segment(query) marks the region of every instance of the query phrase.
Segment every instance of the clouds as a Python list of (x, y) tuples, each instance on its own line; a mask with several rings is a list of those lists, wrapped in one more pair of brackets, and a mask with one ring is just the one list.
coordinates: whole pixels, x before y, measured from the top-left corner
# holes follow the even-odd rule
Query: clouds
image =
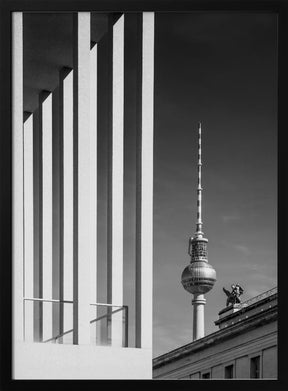
[(162, 324), (158, 322), (154, 322), (153, 341), (157, 341), (156, 346), (153, 350), (153, 357), (166, 353), (168, 351), (175, 349), (192, 341), (192, 327), (186, 327), (181, 323), (181, 319), (178, 319), (178, 324)]
[(224, 215), (221, 217), (223, 222), (226, 223), (228, 223), (238, 221), (240, 220), (240, 216), (239, 215), (235, 215), (235, 214), (233, 215)]
[(251, 253), (250, 249), (246, 246), (242, 244), (236, 244), (232, 247), (234, 247), (234, 249), (238, 251), (243, 255), (247, 257), (251, 255)]

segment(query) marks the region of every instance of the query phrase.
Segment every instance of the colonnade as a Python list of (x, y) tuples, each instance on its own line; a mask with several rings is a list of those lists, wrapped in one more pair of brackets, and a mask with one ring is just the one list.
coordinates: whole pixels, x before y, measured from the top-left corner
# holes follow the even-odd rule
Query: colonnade
[[(15, 11), (12, 15), (12, 137), (13, 159), (13, 331), (14, 341), (31, 341), (46, 342), (72, 329), (70, 343), (79, 344), (91, 344), (91, 306), (97, 305), (97, 90), (97, 43), (91, 43), (90, 12), (73, 13), (73, 69), (63, 68), (59, 73), (59, 85), (56, 91), (43, 91), (39, 96), (39, 105), (37, 111), (23, 114), (23, 14)], [(153, 209), (153, 105), (154, 83), (154, 13), (144, 12), (137, 17), (140, 28), (139, 41), (141, 57), (139, 69), (140, 82), (138, 88), (139, 105), (138, 122), (136, 128), (137, 135), (136, 260), (136, 348), (152, 348), (152, 257)], [(111, 52), (110, 71), (111, 79), (109, 95), (110, 103), (109, 120), (107, 226), (108, 239), (107, 248), (107, 306), (120, 308), (124, 306), (123, 299), (123, 197), (124, 163), (124, 35), (125, 13), (116, 19), (110, 18), (108, 32)], [(113, 346), (122, 346), (123, 323), (121, 311), (111, 316), (111, 341)], [(60, 273), (55, 273), (55, 258)], [(55, 290), (60, 298), (55, 300)]]

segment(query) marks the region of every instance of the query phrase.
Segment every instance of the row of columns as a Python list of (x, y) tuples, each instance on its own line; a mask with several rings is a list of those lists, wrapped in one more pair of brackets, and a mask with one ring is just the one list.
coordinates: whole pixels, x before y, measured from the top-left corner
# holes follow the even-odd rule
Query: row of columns
[[(60, 74), (58, 109), (53, 104), (53, 92), (41, 97), (37, 122), (34, 113), (23, 121), (23, 14), (15, 11), (12, 15), (12, 120), (13, 166), (13, 323), (14, 341), (24, 341), (23, 324), (33, 320), (33, 307), (25, 304), (24, 298), (35, 298), (36, 292), (46, 300), (53, 300), (53, 286), (55, 279), (53, 272), (53, 231), (55, 227), (53, 220), (53, 159), (55, 155), (55, 145), (53, 146), (53, 122), (57, 116), (61, 128), (59, 150), (62, 149), (62, 171), (59, 183), (61, 204), (58, 230), (62, 232), (59, 245), (63, 263), (61, 300), (73, 302), (73, 344), (90, 344), (90, 304), (97, 302), (97, 69), (97, 43), (91, 48), (89, 12), (81, 12), (73, 14), (73, 38), (74, 50), (73, 69)], [(152, 348), (152, 254), (153, 188), (153, 151), (154, 13), (143, 13), (141, 44), (142, 48), (141, 75), (141, 122), (138, 126), (140, 155), (137, 184), (140, 197), (137, 206), (138, 220), (136, 238), (139, 249), (136, 259), (137, 284), (136, 289), (136, 347)], [(107, 281), (112, 305), (123, 306), (123, 206), (124, 110), (124, 14), (112, 25), (112, 68), (111, 147), (109, 170), (110, 190), (108, 200), (108, 229), (110, 233), (110, 260), (108, 254), (108, 265), (111, 269), (111, 278)], [(46, 302), (42, 309), (42, 337), (44, 341), (53, 336), (53, 304)], [(40, 172), (38, 185), (41, 195), (36, 209), (35, 190), (35, 133), (35, 122), (39, 123)], [(122, 317), (121, 312), (112, 317), (112, 344), (121, 345), (122, 333)], [(35, 258), (38, 252), (42, 258), (41, 267), (37, 272), (41, 280), (40, 289), (35, 290)], [(61, 330), (66, 332), (69, 322), (69, 314), (64, 310)], [(26, 341), (32, 339), (33, 326), (25, 336)], [(38, 250), (35, 244), (35, 232), (39, 235)]]

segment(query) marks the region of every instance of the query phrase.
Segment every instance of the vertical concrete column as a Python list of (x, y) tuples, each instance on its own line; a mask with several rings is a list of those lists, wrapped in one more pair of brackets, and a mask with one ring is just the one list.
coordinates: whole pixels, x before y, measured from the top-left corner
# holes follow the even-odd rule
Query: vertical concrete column
[[(113, 19), (111, 15), (109, 15), (108, 20), (107, 45), (107, 80), (108, 84), (107, 89), (107, 157), (107, 303), (112, 304), (112, 174), (113, 170), (112, 159), (112, 126), (113, 96)], [(107, 313), (106, 324), (101, 331), (101, 337), (109, 344), (111, 337), (111, 314), (112, 310), (108, 306)]]
[[(61, 290), (61, 300), (73, 301), (73, 218), (74, 214), (73, 207), (73, 164), (74, 166), (73, 154), (73, 70), (70, 71), (66, 70), (61, 73), (60, 90), (60, 95), (62, 110), (61, 110), (63, 138), (62, 139), (63, 149), (62, 172), (62, 240), (62, 260), (61, 275), (62, 285)], [(62, 324), (61, 331), (65, 332), (73, 328), (73, 310), (72, 305), (68, 304), (61, 305)]]
[(153, 140), (154, 96), (154, 13), (150, 12), (144, 12), (142, 23), (142, 61), (141, 94), (141, 110), (140, 138), (137, 151), (140, 156), (140, 167), (137, 171), (137, 206), (136, 217), (141, 220), (137, 222), (136, 239), (139, 251), (136, 251), (136, 347), (152, 349), (152, 296), (153, 274)]
[(198, 338), (203, 338), (205, 334), (204, 315), (204, 306), (206, 303), (206, 299), (205, 299), (203, 294), (199, 295), (194, 295), (192, 302), (193, 310), (193, 340), (200, 339)]
[(135, 271), (135, 346), (141, 349), (141, 296), (142, 292), (141, 285), (141, 209), (142, 189), (141, 191), (142, 181), (141, 177), (142, 169), (142, 156), (141, 152), (142, 148), (142, 51), (143, 41), (142, 37), (143, 29), (143, 13), (139, 13), (136, 15), (137, 21), (137, 53), (136, 86), (136, 241), (135, 256), (136, 260)]
[[(124, 139), (124, 15), (122, 15), (113, 27), (113, 66), (112, 97), (112, 222), (112, 294), (112, 304), (119, 306), (123, 306), (123, 192), (124, 170), (123, 166), (124, 146), (123, 137)], [(112, 345), (122, 346), (122, 323), (123, 313), (121, 311), (112, 315), (111, 333)], [(118, 309), (114, 307), (113, 310)]]
[[(34, 203), (33, 188), (33, 115), (30, 115), (24, 123), (24, 199), (24, 269), (25, 273), (24, 278), (24, 296), (27, 298), (32, 298), (34, 291), (34, 218), (33, 201)], [(25, 307), (25, 324), (24, 328), (25, 334), (25, 341), (33, 341), (34, 338), (33, 301), (27, 301), (24, 303)]]
[[(33, 197), (33, 201), (34, 205), (33, 209), (34, 217), (34, 297), (42, 297), (43, 292), (42, 287), (42, 236), (43, 238), (42, 231), (43, 226), (42, 223), (42, 124), (42, 105), (39, 98), (39, 107), (33, 114)], [(42, 303), (36, 301), (34, 304), (34, 341), (38, 342), (42, 340), (43, 328)]]
[[(91, 298), (90, 296), (91, 303), (97, 302), (97, 43), (91, 48), (90, 55), (90, 129), (90, 217), (91, 215), (90, 224), (90, 290)], [(91, 306), (90, 310), (91, 316), (91, 321), (97, 317), (97, 307)], [(91, 339), (95, 345), (96, 344), (97, 322), (93, 327), (93, 336), (91, 333)]]
[[(62, 130), (60, 127), (60, 95), (59, 93), (60, 89), (58, 85), (53, 91), (52, 96), (52, 126), (53, 130), (52, 141), (53, 141), (52, 150), (53, 155), (52, 160), (52, 180), (53, 204), (52, 208), (53, 214), (53, 227), (52, 231), (53, 239), (53, 263), (52, 267), (53, 277), (52, 275), (53, 284), (52, 288), (53, 294), (53, 299), (60, 300), (60, 276), (61, 242), (62, 241), (61, 234), (61, 218), (62, 220), (61, 211), (61, 184), (62, 180), (61, 173), (62, 148)], [(60, 334), (60, 305), (57, 303), (53, 303), (53, 336), (56, 336)]]
[(23, 287), (23, 263), (24, 259), (23, 220), (23, 190), (24, 185), (23, 180), (23, 14), (20, 12), (13, 12), (12, 15), (12, 106), (12, 241), (13, 245), (12, 249), (13, 277), (13, 342), (22, 341), (24, 336), (23, 331)]
[[(52, 94), (50, 93), (42, 103), (42, 174), (42, 247), (43, 251), (42, 256), (42, 280), (43, 298), (47, 300), (52, 300), (52, 227), (52, 201), (53, 203), (52, 196)], [(44, 341), (52, 337), (52, 302), (43, 302), (43, 339)]]
[(80, 12), (74, 14), (73, 23), (73, 36), (74, 48), (73, 57), (74, 83), (73, 87), (74, 91), (74, 116), (73, 120), (74, 124), (74, 229), (74, 258), (73, 291), (74, 309), (73, 313), (74, 339), (75, 344), (90, 344), (90, 234), (90, 123), (90, 12)]

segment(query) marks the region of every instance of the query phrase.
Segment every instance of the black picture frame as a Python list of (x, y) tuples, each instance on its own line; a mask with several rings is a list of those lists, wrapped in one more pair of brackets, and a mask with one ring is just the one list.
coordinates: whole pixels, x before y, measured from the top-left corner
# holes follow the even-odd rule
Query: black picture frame
[(229, 381), (194, 382), (192, 387), (200, 390), (213, 389), (229, 390), (256, 389), (287, 390), (288, 386), (286, 371), (287, 325), (285, 279), (288, 274), (287, 263), (287, 235), (286, 224), (288, 191), (287, 187), (288, 163), (286, 156), (286, 148), (285, 137), (288, 128), (287, 119), (288, 63), (287, 55), (288, 50), (288, 2), (284, 0), (280, 1), (197, 0), (154, 0), (129, 0), (101, 0), (0, 0), (0, 51), (1, 66), (0, 77), (1, 94), (0, 109), (1, 113), (0, 142), (1, 212), (0, 216), (1, 226), (0, 240), (1, 246), (0, 276), (1, 306), (0, 327), (1, 333), (0, 359), (1, 370), (0, 390), (28, 390), (73, 389), (92, 389), (96, 387), (137, 387), (141, 385), (157, 388), (161, 385), (181, 389), (191, 388), (191, 383), (184, 381), (158, 383), (157, 381), (133, 381), (95, 381), (80, 381), (12, 380), (12, 302), (12, 178), (11, 100), (11, 12), (15, 11), (46, 12), (98, 11), (129, 12), (146, 11), (165, 12), (188, 12), (199, 11), (228, 12), (272, 12), (278, 14), (278, 282), (279, 324), (278, 335), (279, 339), (278, 348), (278, 380), (262, 380), (256, 382), (245, 380)]

